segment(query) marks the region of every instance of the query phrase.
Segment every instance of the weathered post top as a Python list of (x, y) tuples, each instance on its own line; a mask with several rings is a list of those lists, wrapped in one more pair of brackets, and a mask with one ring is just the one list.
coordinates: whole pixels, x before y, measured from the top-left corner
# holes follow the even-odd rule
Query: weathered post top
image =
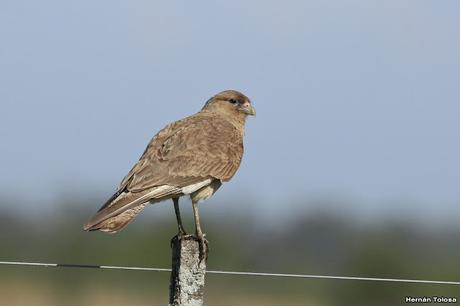
[(200, 250), (200, 243), (198, 239), (192, 235), (187, 235), (180, 238), (176, 236), (171, 240), (172, 252), (172, 268), (170, 284), (170, 291), (169, 306), (199, 306), (203, 305), (203, 301), (206, 267), (206, 258), (202, 258), (203, 251), (207, 254), (207, 250)]

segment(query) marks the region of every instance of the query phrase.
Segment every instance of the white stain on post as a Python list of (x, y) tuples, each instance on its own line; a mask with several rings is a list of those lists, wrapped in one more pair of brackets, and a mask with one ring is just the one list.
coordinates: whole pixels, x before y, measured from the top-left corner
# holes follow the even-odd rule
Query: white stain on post
[(170, 286), (170, 295), (169, 306), (199, 306), (203, 305), (203, 299), (205, 282), (206, 266), (206, 258), (201, 258), (200, 253), (200, 243), (194, 236), (190, 235), (180, 238), (174, 237), (171, 242), (172, 252), (172, 268)]

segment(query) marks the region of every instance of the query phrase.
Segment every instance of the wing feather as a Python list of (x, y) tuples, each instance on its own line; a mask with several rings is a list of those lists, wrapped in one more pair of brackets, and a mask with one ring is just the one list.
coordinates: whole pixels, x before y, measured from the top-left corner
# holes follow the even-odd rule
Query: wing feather
[(181, 187), (192, 184), (211, 177), (227, 182), (236, 172), (241, 162), (243, 151), (243, 134), (237, 128), (227, 121), (215, 116), (198, 113), (194, 116), (189, 117), (171, 124), (159, 132), (151, 141), (138, 162), (121, 183), (120, 187), (132, 191), (138, 192), (152, 187), (166, 184), (173, 186)]

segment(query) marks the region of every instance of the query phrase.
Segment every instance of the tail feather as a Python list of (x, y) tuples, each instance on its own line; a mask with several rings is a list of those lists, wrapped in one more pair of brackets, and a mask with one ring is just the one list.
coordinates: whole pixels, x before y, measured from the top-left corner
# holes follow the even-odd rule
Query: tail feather
[(181, 193), (181, 189), (173, 186), (163, 185), (139, 192), (134, 192), (126, 191), (121, 193), (117, 193), (109, 199), (109, 201), (82, 227), (87, 231), (99, 230), (114, 233), (118, 231), (124, 227), (144, 208), (146, 203), (150, 201), (154, 201), (156, 202), (182, 194)]
[(94, 231), (98, 230), (109, 233), (116, 233), (121, 230), (131, 222), (147, 204), (141, 204), (133, 208), (129, 209), (118, 215), (107, 219), (87, 229), (90, 231)]

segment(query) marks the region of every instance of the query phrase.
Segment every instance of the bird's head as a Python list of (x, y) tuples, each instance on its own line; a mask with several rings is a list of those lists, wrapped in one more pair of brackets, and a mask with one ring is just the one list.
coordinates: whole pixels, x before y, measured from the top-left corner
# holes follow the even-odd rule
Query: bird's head
[(234, 117), (234, 118), (244, 120), (248, 115), (255, 116), (256, 112), (255, 108), (253, 107), (249, 98), (243, 94), (237, 91), (233, 90), (227, 90), (219, 93), (207, 101), (202, 110), (216, 112)]

